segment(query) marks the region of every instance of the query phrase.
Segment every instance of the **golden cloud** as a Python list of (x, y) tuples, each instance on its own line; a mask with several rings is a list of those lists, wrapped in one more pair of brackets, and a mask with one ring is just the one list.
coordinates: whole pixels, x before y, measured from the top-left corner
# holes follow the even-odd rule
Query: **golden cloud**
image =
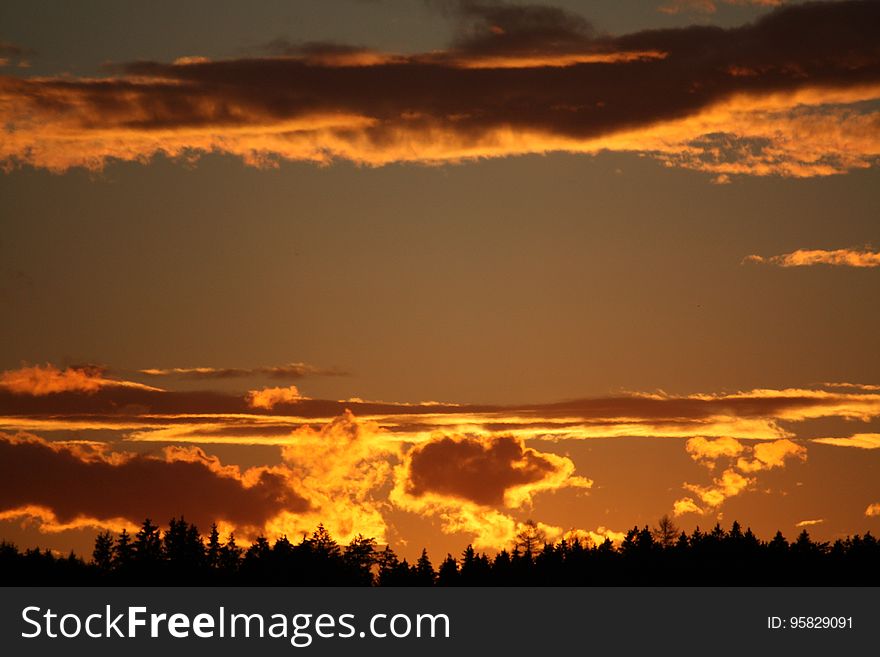
[(77, 392), (92, 393), (104, 388), (114, 387), (131, 388), (156, 392), (161, 392), (161, 389), (135, 382), (107, 378), (102, 369), (95, 367), (84, 367), (60, 369), (48, 364), (44, 366), (26, 366), (16, 370), (10, 370), (0, 373), (0, 387), (15, 394), (24, 395), (41, 396), (64, 392)]
[(723, 459), (733, 463), (723, 471), (721, 476), (713, 479), (712, 485), (708, 486), (685, 483), (683, 488), (697, 496), (704, 506), (700, 508), (692, 497), (685, 497), (675, 501), (673, 505), (673, 513), (677, 516), (687, 513), (706, 513), (722, 505), (727, 498), (738, 495), (756, 482), (756, 478), (749, 475), (765, 470), (784, 467), (787, 459), (794, 458), (804, 461), (808, 457), (806, 448), (790, 440), (786, 439), (758, 443), (747, 447), (732, 438), (720, 438), (712, 441), (697, 437), (689, 440), (685, 447), (691, 458), (713, 470), (718, 461)]
[[(519, 439), (506, 436), (488, 438), (437, 435), (429, 442), (412, 448), (395, 470), (395, 486), (389, 498), (399, 508), (428, 517), (440, 518), (442, 531), (449, 533), (464, 532), (472, 535), (474, 546), (490, 548), (510, 547), (517, 533), (523, 529), (523, 523), (497, 507), (519, 508), (529, 504), (537, 493), (570, 487), (587, 489), (593, 485), (591, 480), (574, 475), (574, 463), (565, 457), (528, 448)], [(549, 537), (561, 537), (564, 533), (561, 528), (541, 525), (542, 532)]]
[(274, 534), (286, 533), (292, 536), (310, 531), (319, 523), (323, 523), (333, 536), (347, 542), (358, 533), (376, 538), (380, 543), (386, 540), (387, 526), (383, 513), (388, 507), (386, 490), (390, 487), (394, 463), (400, 458), (400, 445), (392, 440), (374, 423), (356, 418), (349, 411), (316, 429), (309, 426), (299, 428), (290, 435), (280, 451), (296, 488), (309, 502), (309, 511), (283, 512), (272, 520), (267, 529)]
[(845, 447), (854, 447), (864, 449), (880, 449), (880, 434), (874, 433), (860, 433), (847, 437), (840, 437), (816, 438), (811, 441), (817, 443)]
[(291, 404), (300, 401), (302, 398), (297, 387), (293, 385), (285, 387), (272, 387), (249, 391), (247, 395), (247, 400), (250, 407), (257, 409), (272, 410), (277, 404)]
[(752, 446), (752, 459), (743, 458), (737, 459), (737, 468), (743, 472), (756, 472), (785, 466), (785, 459), (794, 457), (802, 461), (806, 460), (807, 451), (805, 447), (786, 439), (782, 439), (771, 442), (765, 442)]
[(702, 436), (697, 436), (688, 440), (686, 444), (686, 450), (691, 457), (695, 460), (706, 461), (708, 466), (713, 467), (716, 460), (722, 457), (737, 457), (744, 449), (740, 442), (733, 438), (725, 436), (714, 439), (708, 439)]
[(291, 433), (281, 452), (282, 464), (244, 469), (223, 463), (194, 446), (166, 446), (157, 456), (111, 451), (104, 443), (59, 441), (51, 442), (33, 435), (0, 433), (0, 519), (38, 519), (40, 531), (59, 531), (79, 527), (129, 528), (147, 517), (161, 520), (182, 515), (204, 528), (215, 522), (248, 538), (263, 532), (272, 536), (305, 534), (322, 522), (335, 537), (345, 541), (362, 532), (384, 542), (387, 527), (382, 512), (388, 505), (386, 498), (399, 444), (384, 440), (381, 430), (369, 422), (358, 422), (349, 412), (316, 429), (306, 425)]
[(674, 502), (673, 511), (674, 516), (680, 516), (689, 513), (703, 514), (705, 510), (696, 504), (696, 502), (690, 497), (684, 497)]
[(683, 488), (696, 494), (703, 503), (709, 507), (718, 507), (728, 498), (737, 495), (754, 483), (754, 479), (745, 476), (731, 468), (724, 471), (720, 477), (713, 479), (713, 486), (702, 486), (694, 484), (685, 484)]
[(861, 250), (853, 249), (845, 249), (829, 250), (815, 249), (811, 250), (801, 249), (785, 254), (767, 257), (756, 255), (748, 255), (743, 262), (766, 263), (786, 267), (792, 267), (811, 266), (820, 264), (861, 268), (880, 267), (880, 252), (872, 251), (866, 248)]

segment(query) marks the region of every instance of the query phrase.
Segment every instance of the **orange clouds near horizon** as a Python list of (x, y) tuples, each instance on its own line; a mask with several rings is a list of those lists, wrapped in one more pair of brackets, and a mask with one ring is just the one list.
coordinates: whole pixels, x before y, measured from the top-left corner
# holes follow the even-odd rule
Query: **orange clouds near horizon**
[(274, 166), (285, 159), (328, 163), (338, 158), (375, 166), (396, 162), (438, 163), (556, 151), (595, 154), (606, 150), (647, 154), (668, 165), (709, 172), (721, 183), (736, 175), (824, 176), (874, 166), (880, 154), (880, 115), (870, 104), (880, 98), (880, 60), (873, 28), (880, 16), (877, 3), (852, 1), (785, 6), (749, 25), (728, 29), (697, 27), (647, 31), (612, 37), (597, 34), (582, 18), (558, 9), (464, 3), (459, 7), (462, 31), (447, 51), (394, 57), (330, 44), (282, 49), (283, 55), (214, 61), (198, 58), (127, 64), (119, 74), (104, 78), (0, 77), (0, 118), (9, 128), (0, 147), (0, 161), (8, 168), (26, 165), (62, 172), (72, 167), (99, 169), (112, 160), (145, 162), (158, 155), (191, 160), (207, 153), (229, 153), (254, 166)]
[[(260, 534), (298, 536), (321, 523), (343, 542), (362, 532), (384, 543), (396, 534), (392, 516), (420, 519), (446, 535), (463, 534), (479, 549), (508, 548), (533, 509), (554, 494), (572, 499), (603, 490), (602, 471), (581, 471), (565, 449), (597, 439), (679, 441), (680, 449), (709, 476), (703, 482), (693, 477), (669, 483), (685, 493), (668, 501), (675, 516), (705, 517), (720, 514), (728, 500), (759, 489), (764, 476), (806, 462), (808, 446), (877, 448), (877, 434), (864, 432), (841, 438), (802, 436), (801, 426), (814, 421), (873, 422), (880, 417), (880, 394), (867, 385), (834, 384), (828, 388), (759, 389), (737, 392), (672, 395), (660, 392), (569, 400), (550, 404), (484, 405), (313, 399), (302, 395), (298, 387), (270, 387), (239, 393), (161, 390), (81, 368), (60, 369), (50, 365), (37, 367), (38, 382), (0, 388), (0, 429), (10, 432), (1, 435), (0, 519), (35, 523), (40, 531), (57, 532), (80, 527), (122, 527), (148, 517), (185, 515), (203, 527), (213, 522), (246, 538)], [(575, 535), (595, 541), (616, 540), (622, 528), (606, 520), (570, 526), (538, 516), (538, 529), (551, 540)], [(208, 454), (205, 449), (250, 447), (273, 450), (274, 465), (242, 467)], [(30, 381), (30, 368), (0, 373), (0, 381)], [(192, 481), (212, 499), (192, 501)], [(158, 483), (163, 489), (154, 496), (149, 490)]]

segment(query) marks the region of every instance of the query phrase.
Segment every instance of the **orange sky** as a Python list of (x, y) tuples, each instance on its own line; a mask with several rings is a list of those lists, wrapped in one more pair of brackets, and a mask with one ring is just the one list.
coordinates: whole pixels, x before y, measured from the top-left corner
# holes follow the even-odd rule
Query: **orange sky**
[[(322, 522), (343, 542), (362, 532), (409, 554), (508, 547), (522, 522), (535, 519), (552, 539), (571, 533), (601, 541), (670, 513), (684, 529), (738, 519), (762, 535), (808, 529), (823, 540), (880, 528), (880, 411), (878, 173), (880, 150), (880, 5), (872, 2), (699, 2), (532, 5), (520, 2), (370, 3), (344, 1), (258, 8), (244, 17), (224, 1), (180, 17), (181, 31), (162, 29), (138, 9), (64, 8), (48, 17), (22, 1), (0, 8), (0, 185), (4, 226), (0, 259), (0, 538), (87, 553), (95, 532), (183, 514), (205, 531), (212, 521), (240, 537), (300, 535)], [(127, 41), (113, 37), (131, 23), (145, 28)]]

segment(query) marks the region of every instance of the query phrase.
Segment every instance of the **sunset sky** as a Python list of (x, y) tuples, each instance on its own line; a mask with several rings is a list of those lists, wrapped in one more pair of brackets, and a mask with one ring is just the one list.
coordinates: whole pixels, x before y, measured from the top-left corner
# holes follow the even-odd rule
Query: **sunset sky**
[(823, 541), (880, 527), (880, 1), (685, 0), (558, 1), (555, 5), (456, 0), (296, 0), (122, 3), (10, 0), (0, 8), (0, 539), (89, 554), (95, 533), (183, 515), (205, 531), (213, 521), (245, 542), (258, 535), (299, 537), (321, 522), (342, 542), (361, 532), (412, 557), (425, 545), (435, 560), (470, 543), (487, 552), (509, 546), (522, 521), (535, 520), (553, 540), (572, 532), (599, 542), (669, 514), (685, 530), (738, 520), (766, 539), (779, 528), (790, 538), (805, 528)]

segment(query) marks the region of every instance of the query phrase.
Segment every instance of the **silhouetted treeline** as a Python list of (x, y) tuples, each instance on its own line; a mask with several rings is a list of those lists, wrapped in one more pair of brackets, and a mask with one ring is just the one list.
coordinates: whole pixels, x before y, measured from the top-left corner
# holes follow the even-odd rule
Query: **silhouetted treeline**
[(64, 558), (35, 548), (20, 552), (12, 543), (0, 543), (0, 581), (7, 585), (244, 585), (275, 586), (485, 586), (548, 585), (553, 586), (682, 585), (880, 585), (880, 544), (869, 532), (829, 543), (812, 541), (806, 529), (791, 543), (779, 532), (769, 541), (762, 541), (735, 521), (728, 531), (717, 525), (709, 532), (680, 533), (666, 516), (655, 529), (634, 527), (617, 547), (608, 540), (598, 545), (576, 538), (547, 544), (534, 524), (518, 535), (515, 545), (492, 556), (477, 552), (470, 545), (458, 556), (448, 555), (435, 567), (424, 549), (414, 564), (399, 558), (389, 546), (380, 550), (373, 539), (359, 536), (343, 547), (321, 526), (294, 544), (284, 536), (272, 543), (262, 536), (246, 548), (238, 545), (232, 533), (222, 540), (215, 525), (206, 539), (182, 518), (173, 520), (164, 532), (147, 519), (136, 534), (104, 532), (98, 535), (90, 562), (72, 554)]

